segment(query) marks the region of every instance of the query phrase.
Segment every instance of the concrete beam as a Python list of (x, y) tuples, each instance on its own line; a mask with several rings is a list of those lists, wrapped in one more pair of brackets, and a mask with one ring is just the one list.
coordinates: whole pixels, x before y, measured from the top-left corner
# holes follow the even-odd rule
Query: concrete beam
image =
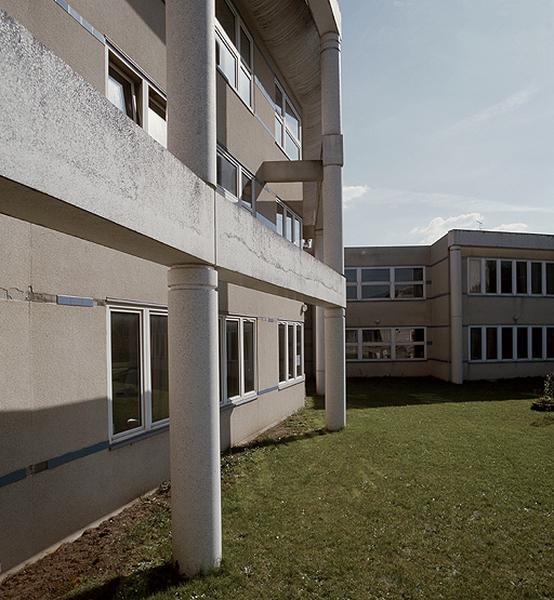
[(322, 161), (318, 160), (304, 160), (294, 161), (287, 160), (283, 161), (263, 161), (256, 174), (256, 178), (263, 186), (267, 183), (282, 183), (305, 182), (320, 182), (323, 178), (323, 172)]

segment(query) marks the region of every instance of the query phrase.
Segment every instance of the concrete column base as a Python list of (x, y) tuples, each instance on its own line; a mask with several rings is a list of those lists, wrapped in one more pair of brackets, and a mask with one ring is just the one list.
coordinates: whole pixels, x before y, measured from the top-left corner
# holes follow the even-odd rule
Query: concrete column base
[(343, 308), (326, 308), (324, 313), (325, 323), (325, 393), (326, 427), (329, 431), (338, 431), (346, 426), (346, 400), (345, 377), (345, 312)]
[(168, 273), (169, 299), (168, 331), (169, 335), (170, 437), (172, 528), (173, 557), (181, 573), (189, 577), (199, 573), (204, 573), (219, 566), (222, 554), (220, 466), (218, 315), (217, 271), (213, 267), (194, 265), (178, 265), (170, 268)]

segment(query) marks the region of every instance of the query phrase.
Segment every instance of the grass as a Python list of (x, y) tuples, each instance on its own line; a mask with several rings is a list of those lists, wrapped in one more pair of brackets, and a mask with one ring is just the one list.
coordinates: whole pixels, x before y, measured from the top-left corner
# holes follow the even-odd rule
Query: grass
[(349, 383), (348, 429), (331, 435), (322, 433), (324, 415), (319, 398), (308, 399), (307, 408), (292, 418), (276, 432), (247, 449), (226, 454), (222, 461), (223, 495), (224, 563), (217, 573), (185, 582), (176, 580), (170, 570), (169, 510), (161, 507), (145, 521), (136, 523), (125, 540), (145, 560), (126, 575), (107, 582), (87, 581), (67, 598), (121, 598), (258, 600), (314, 598), (334, 600), (409, 599), (545, 599), (554, 597), (554, 426), (554, 418), (530, 411), (530, 400), (540, 392), (540, 381), (522, 380), (513, 382), (469, 384), (459, 387), (430, 380), (374, 380)]

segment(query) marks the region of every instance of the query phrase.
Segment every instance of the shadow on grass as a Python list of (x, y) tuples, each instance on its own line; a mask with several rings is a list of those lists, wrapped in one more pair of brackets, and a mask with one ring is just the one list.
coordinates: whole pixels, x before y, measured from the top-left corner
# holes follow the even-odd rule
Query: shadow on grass
[[(543, 378), (527, 378), (491, 381), (466, 382), (462, 385), (457, 385), (432, 378), (370, 378), (366, 379), (347, 379), (347, 409), (361, 409), (385, 407), (461, 402), (520, 400), (530, 400), (540, 395), (543, 385)], [(325, 405), (323, 396), (312, 395), (313, 405), (316, 410), (323, 410)]]
[(253, 449), (280, 445), (284, 444), (285, 445), (299, 441), (325, 435), (329, 433), (325, 428), (319, 428), (297, 433), (292, 433), (282, 436), (269, 434), (268, 436), (255, 440), (248, 444), (243, 445), (230, 448), (224, 452), (224, 456), (235, 455)]
[(124, 599), (140, 599), (147, 598), (156, 593), (164, 591), (184, 581), (171, 563), (167, 563), (147, 569), (136, 571), (127, 576), (117, 576), (96, 586), (64, 596), (68, 600), (108, 600), (113, 598)]

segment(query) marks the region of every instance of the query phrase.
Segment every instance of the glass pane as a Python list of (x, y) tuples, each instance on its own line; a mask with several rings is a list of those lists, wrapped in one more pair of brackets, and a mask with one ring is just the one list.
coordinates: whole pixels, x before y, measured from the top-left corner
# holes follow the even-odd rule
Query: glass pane
[(554, 295), (554, 263), (546, 263), (546, 293), (549, 295)]
[(538, 262), (531, 262), (531, 294), (542, 294), (542, 263)]
[(350, 283), (356, 283), (357, 279), (357, 273), (356, 269), (345, 269), (345, 273), (346, 281)]
[(546, 356), (549, 360), (554, 358), (554, 328), (548, 327), (546, 330)]
[(226, 320), (226, 346), (227, 360), (226, 364), (227, 370), (226, 378), (227, 398), (238, 397), (240, 393), (239, 382), (239, 325), (238, 321)]
[(516, 292), (519, 294), (527, 294), (527, 262), (516, 262)]
[(276, 140), (278, 144), (282, 145), (283, 143), (283, 126), (281, 121), (276, 117), (275, 120), (275, 140)]
[(295, 361), (294, 363), (295, 357), (294, 332), (295, 326), (289, 323), (288, 328), (288, 378), (291, 379), (295, 377), (294, 369)]
[(168, 367), (168, 335), (167, 316), (163, 315), (150, 315), (150, 342), (151, 364), (152, 404), (152, 421), (155, 422), (169, 417), (169, 390)]
[(236, 87), (236, 60), (235, 56), (223, 41), (217, 38), (216, 43), (216, 62), (218, 67), (229, 82), (231, 86)]
[(362, 269), (362, 282), (386, 282), (390, 281), (390, 270), (387, 268), (379, 268), (375, 269)]
[(252, 209), (253, 197), (252, 189), (253, 183), (252, 179), (243, 172), (241, 176), (241, 201), (247, 208)]
[(497, 264), (496, 260), (486, 260), (485, 263), (485, 289), (486, 293), (497, 294)]
[(423, 281), (423, 268), (395, 268), (395, 281), (404, 282)]
[(230, 39), (236, 46), (236, 33), (235, 16), (234, 14), (225, 0), (216, 0), (216, 18), (219, 23)]
[(167, 148), (167, 128), (165, 102), (156, 94), (154, 94), (150, 89), (150, 94), (148, 110), (148, 131), (151, 136), (163, 146)]
[(250, 71), (252, 67), (251, 60), (251, 43), (249, 38), (241, 26), (240, 31), (240, 53), (242, 61), (248, 68)]
[(482, 332), (481, 328), (470, 328), (470, 360), (482, 360)]
[(295, 218), (294, 223), (294, 244), (300, 247), (301, 246), (302, 232), (302, 225), (301, 221), (297, 218)]
[(421, 358), (424, 356), (420, 350), (419, 352), (419, 356), (416, 356), (416, 349), (420, 348), (423, 349), (423, 346), (405, 345), (396, 345), (396, 360), (410, 360), (416, 358)]
[(501, 294), (512, 294), (512, 261), (501, 261), (501, 274), (500, 272), (501, 280)]
[(248, 106), (252, 106), (251, 91), (252, 88), (251, 83), (251, 78), (244, 69), (242, 66), (239, 70), (239, 80), (238, 91), (241, 98)]
[(122, 112), (134, 120), (134, 107), (133, 103), (134, 97), (134, 87), (132, 83), (118, 72), (110, 67), (108, 77), (108, 86), (107, 95), (109, 100)]
[(347, 285), (346, 290), (347, 300), (352, 300), (357, 299), (357, 286), (355, 285)]
[(287, 240), (292, 241), (292, 218), (291, 214), (287, 212), (286, 211), (285, 224), (285, 236)]
[(288, 132), (286, 132), (285, 139), (285, 152), (291, 160), (300, 160), (300, 150), (297, 144)]
[(390, 346), (362, 346), (362, 359), (367, 360), (390, 360), (391, 354)]
[(362, 299), (385, 298), (390, 298), (390, 285), (363, 285), (362, 288)]
[(288, 129), (294, 137), (294, 138), (299, 139), (300, 129), (300, 124), (299, 120), (288, 101), (285, 101), (285, 112), (286, 110), (285, 119), (286, 125)]
[(362, 332), (362, 343), (379, 343), (383, 342), (390, 343), (391, 337), (390, 329), (363, 329)]
[(502, 359), (513, 359), (513, 331), (511, 327), (503, 327), (501, 330), (501, 341)]
[(481, 259), (469, 259), (469, 293), (481, 293)]
[(423, 345), (415, 345), (414, 348), (414, 358), (417, 359), (424, 359), (425, 357), (425, 346)]
[(486, 330), (486, 360), (498, 360), (498, 342), (497, 329), (489, 327)]
[(278, 327), (279, 333), (279, 381), (281, 382), (286, 381), (287, 377), (286, 362), (287, 355), (286, 340), (286, 325), (280, 323)]
[(346, 329), (345, 333), (345, 337), (346, 343), (355, 344), (357, 343), (357, 330), (355, 329)]
[(140, 347), (140, 315), (136, 313), (125, 313), (111, 312), (111, 362), (112, 388), (113, 430), (115, 434), (142, 426), (141, 385)]
[(425, 329), (421, 328), (417, 328), (413, 330), (412, 336), (412, 340), (415, 342), (425, 342)]
[(283, 116), (283, 96), (281, 90), (276, 84), (275, 89), (275, 110), (279, 115)]
[(532, 359), (542, 359), (543, 355), (543, 327), (532, 327)]
[(414, 329), (408, 328), (396, 328), (395, 331), (395, 339), (396, 343), (405, 343), (414, 341), (413, 338), (414, 333)]
[(218, 154), (217, 157), (217, 184), (235, 196), (237, 196), (237, 167), (222, 155)]
[(346, 360), (357, 360), (358, 357), (357, 352), (357, 345), (351, 345), (347, 344), (346, 347)]
[(517, 359), (528, 359), (528, 328), (517, 328)]
[(303, 358), (302, 343), (302, 333), (300, 325), (296, 325), (296, 362), (295, 360), (296, 368), (296, 376), (299, 377), (303, 375), (303, 364), (302, 356)]
[(243, 321), (243, 345), (244, 367), (244, 392), (247, 393), (255, 390), (255, 365), (254, 342), (254, 322), (248, 321)]
[(284, 234), (284, 210), (283, 206), (279, 203), (277, 203), (276, 208), (276, 230), (278, 234), (283, 236)]
[(418, 284), (416, 285), (405, 285), (395, 284), (395, 298), (423, 298), (423, 285)]

